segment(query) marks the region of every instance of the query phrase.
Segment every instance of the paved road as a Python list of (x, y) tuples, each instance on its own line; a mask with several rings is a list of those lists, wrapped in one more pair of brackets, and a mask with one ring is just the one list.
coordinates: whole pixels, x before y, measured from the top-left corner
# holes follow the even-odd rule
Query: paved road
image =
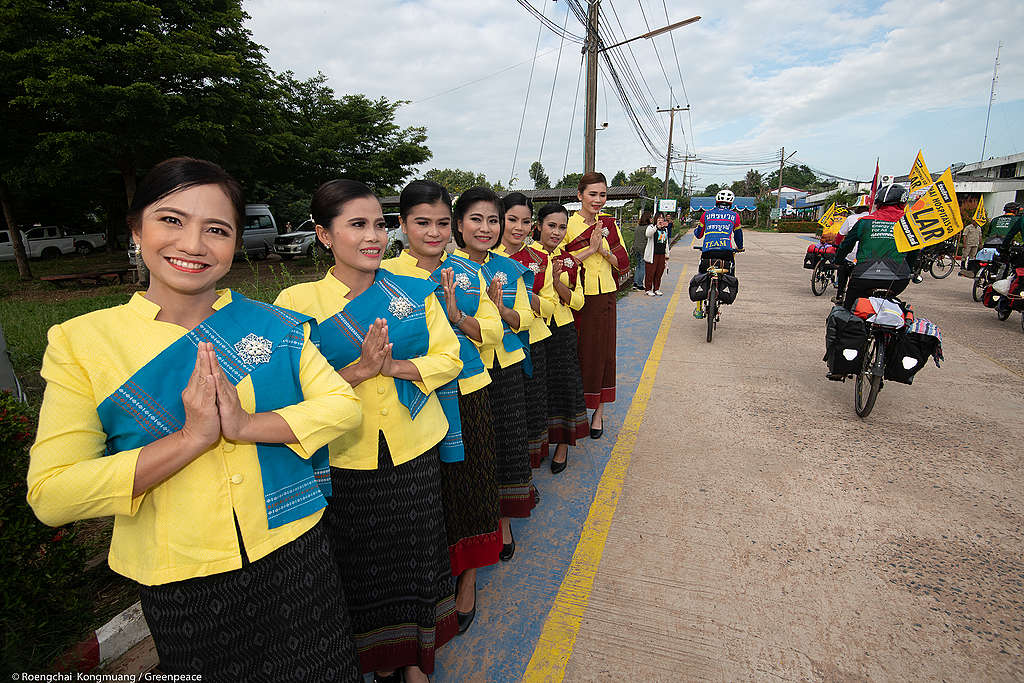
[(796, 236), (753, 233), (739, 262), (740, 301), (725, 313), (712, 345), (703, 342), (704, 326), (689, 315), (689, 303), (680, 300), (582, 624), (565, 680), (787, 679), (1020, 679), (1024, 674), (1024, 530), (1024, 449), (1024, 339), (1018, 314), (1005, 324), (970, 298), (968, 279), (927, 280), (906, 293), (919, 315), (931, 319), (943, 329), (946, 363), (922, 369), (913, 386), (886, 384), (869, 419), (859, 420), (852, 411), (853, 386), (824, 380), (823, 323), (831, 304), (810, 294), (808, 272), (799, 266), (807, 241)]
[(630, 295), (619, 308), (619, 399), (606, 416), (606, 437), (575, 452), (568, 472), (553, 478), (545, 468), (536, 473), (543, 500), (531, 520), (514, 523), (518, 547), (515, 560), (480, 572), (479, 615), (470, 632), (440, 650), (434, 681), (515, 681), (811, 679), (1019, 679), (1024, 676), (1024, 480), (1021, 445), (1024, 440), (1024, 338), (1018, 313), (1004, 323), (971, 299), (968, 279), (928, 279), (907, 293), (919, 314), (943, 328), (946, 363), (922, 369), (913, 386), (886, 384), (869, 419), (859, 420), (853, 412), (853, 385), (825, 381), (822, 358), (827, 297), (813, 298), (801, 260), (808, 241), (800, 236), (751, 233), (738, 267), (741, 283), (740, 300), (726, 310), (712, 345), (705, 344), (703, 323), (692, 319), (685, 289), (697, 255), (683, 245), (675, 251), (663, 298)]

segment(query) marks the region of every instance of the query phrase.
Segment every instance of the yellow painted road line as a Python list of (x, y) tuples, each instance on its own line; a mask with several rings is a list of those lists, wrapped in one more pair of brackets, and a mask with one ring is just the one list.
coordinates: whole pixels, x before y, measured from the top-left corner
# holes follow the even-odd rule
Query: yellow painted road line
[(561, 585), (523, 678), (527, 682), (559, 682), (563, 680), (584, 615), (622, 488), (666, 342), (682, 291), (687, 288), (686, 266), (684, 266), (659, 328), (630, 406), (603, 474), (567, 573)]

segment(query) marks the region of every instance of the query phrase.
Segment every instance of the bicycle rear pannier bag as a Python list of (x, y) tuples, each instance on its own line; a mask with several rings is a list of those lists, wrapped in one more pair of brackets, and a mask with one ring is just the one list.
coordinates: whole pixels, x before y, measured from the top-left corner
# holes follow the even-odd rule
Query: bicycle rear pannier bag
[(1002, 297), (999, 293), (995, 291), (992, 285), (989, 285), (985, 287), (981, 302), (988, 308), (995, 308)]
[(689, 286), (689, 296), (691, 301), (695, 302), (702, 301), (707, 298), (708, 289), (711, 277), (711, 273), (699, 273), (691, 279)]
[(719, 301), (723, 304), (730, 304), (735, 301), (738, 291), (738, 278), (732, 275), (726, 274), (719, 275), (718, 287), (719, 291)]
[(868, 339), (866, 322), (841, 306), (834, 306), (826, 321), (826, 353), (824, 359), (828, 365), (829, 372), (836, 374), (855, 374), (860, 370)]
[(818, 250), (818, 245), (812, 244), (809, 245), (805, 254), (803, 265), (804, 269), (813, 269), (820, 258), (820, 254)]
[(887, 356), (884, 375), (885, 379), (907, 384), (911, 384), (915, 375), (927, 362), (934, 354), (939, 341), (935, 336), (913, 332), (896, 335), (886, 352)]

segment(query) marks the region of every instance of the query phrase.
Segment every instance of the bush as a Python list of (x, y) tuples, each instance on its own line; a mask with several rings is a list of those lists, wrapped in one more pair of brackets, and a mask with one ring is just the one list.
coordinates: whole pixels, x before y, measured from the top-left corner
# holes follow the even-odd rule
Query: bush
[(805, 221), (798, 221), (784, 220), (779, 223), (776, 231), (782, 233), (820, 233), (821, 227), (817, 222)]
[(91, 600), (84, 589), (84, 563), (88, 552), (75, 543), (75, 531), (70, 527), (50, 528), (38, 521), (26, 502), (29, 451), (34, 431), (27, 408), (8, 392), (0, 392), (0, 549), (0, 592), (2, 603), (0, 655), (4, 672), (44, 670), (81, 631), (80, 619), (68, 616), (75, 613), (91, 613)]

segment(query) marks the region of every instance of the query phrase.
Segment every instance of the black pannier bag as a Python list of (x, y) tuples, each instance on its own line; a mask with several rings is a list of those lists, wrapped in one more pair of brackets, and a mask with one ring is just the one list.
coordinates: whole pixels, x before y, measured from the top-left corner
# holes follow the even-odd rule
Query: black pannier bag
[(938, 337), (914, 332), (907, 332), (895, 336), (886, 351), (886, 365), (884, 373), (884, 379), (907, 384), (911, 384), (915, 375), (927, 362), (933, 355), (939, 342)]
[(859, 373), (868, 341), (867, 325), (863, 320), (841, 306), (834, 306), (826, 321), (826, 352), (823, 359), (828, 365), (829, 373), (846, 375)]
[(706, 300), (711, 277), (710, 273), (697, 273), (691, 280), (689, 284), (689, 296), (691, 301), (696, 302)]
[(729, 274), (720, 274), (718, 285), (719, 294), (718, 298), (720, 303), (725, 304), (730, 304), (735, 301), (738, 291), (738, 278)]
[(987, 285), (983, 291), (982, 302), (985, 307), (994, 308), (997, 306), (1000, 299), (1003, 295), (1000, 294), (993, 289), (992, 285)]
[(820, 255), (815, 253), (807, 252), (805, 255), (803, 263), (803, 268), (808, 269), (814, 269), (818, 261), (821, 257)]

